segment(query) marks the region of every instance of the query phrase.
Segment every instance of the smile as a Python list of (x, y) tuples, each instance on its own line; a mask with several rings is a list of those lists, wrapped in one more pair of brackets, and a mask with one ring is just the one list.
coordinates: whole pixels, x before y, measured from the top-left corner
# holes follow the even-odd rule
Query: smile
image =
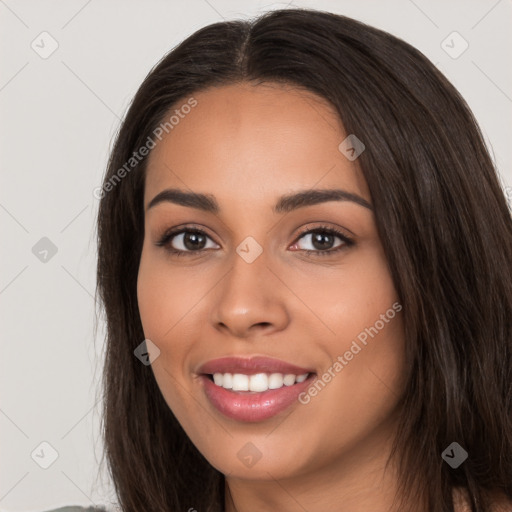
[[(298, 376), (290, 374), (286, 375), (280, 374), (257, 374), (249, 376), (242, 374), (220, 374), (216, 376), (218, 383), (222, 377), (222, 385), (215, 383), (211, 375), (201, 375), (200, 377), (207, 400), (218, 412), (231, 419), (242, 422), (257, 422), (266, 420), (275, 416), (297, 403), (299, 395), (307, 389), (315, 377), (315, 373), (302, 374)], [(246, 389), (252, 380), (254, 388), (260, 386), (258, 391)], [(229, 390), (224, 387), (226, 380), (229, 384), (230, 377), (232, 386)], [(236, 390), (235, 387), (242, 387), (242, 390)], [(278, 386), (272, 390), (271, 385)]]
[(299, 375), (291, 374), (273, 373), (269, 374), (265, 373), (259, 373), (250, 375), (239, 373), (232, 374), (230, 373), (218, 373), (213, 374), (213, 380), (216, 385), (225, 389), (236, 391), (264, 392), (270, 389), (279, 389), (285, 386), (291, 386), (297, 383), (302, 383), (310, 374), (306, 373)]

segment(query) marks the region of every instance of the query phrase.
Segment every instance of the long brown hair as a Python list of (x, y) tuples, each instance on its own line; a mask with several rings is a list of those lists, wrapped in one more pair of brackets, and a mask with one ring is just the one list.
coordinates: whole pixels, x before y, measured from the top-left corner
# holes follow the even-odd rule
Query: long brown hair
[[(105, 174), (98, 219), (97, 293), (104, 307), (108, 329), (103, 388), (104, 392), (103, 433), (108, 464), (122, 510), (129, 512), (162, 512), (190, 510), (217, 512), (224, 510), (224, 478), (195, 448), (163, 399), (150, 367), (142, 364), (132, 353), (144, 338), (137, 302), (136, 282), (144, 234), (143, 200), (146, 158), (126, 166), (135, 152), (142, 147), (171, 109), (204, 88), (243, 81), (284, 83), (309, 90), (329, 101), (338, 112), (346, 132), (355, 134), (367, 146), (358, 161), (370, 189), (379, 234), (404, 312), (408, 385), (401, 401), (401, 419), (392, 455), (398, 461), (400, 494), (435, 512), (453, 511), (452, 490), (456, 487), (467, 489), (472, 512), (489, 512), (488, 494), (494, 490), (512, 499), (512, 219), (495, 170), (474, 116), (459, 93), (422, 53), (394, 36), (344, 16), (315, 10), (294, 9), (269, 12), (254, 20), (221, 22), (202, 28), (172, 50), (149, 73), (136, 94), (119, 131)], [(454, 441), (468, 452), (468, 458), (458, 468), (451, 468), (440, 455)]]

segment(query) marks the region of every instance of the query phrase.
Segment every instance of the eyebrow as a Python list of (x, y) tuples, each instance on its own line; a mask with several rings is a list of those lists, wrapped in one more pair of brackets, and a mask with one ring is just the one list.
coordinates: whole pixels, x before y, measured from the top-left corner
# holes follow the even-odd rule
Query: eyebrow
[[(356, 194), (340, 189), (312, 189), (281, 196), (273, 208), (273, 213), (286, 213), (301, 208), (331, 201), (347, 201), (355, 203), (368, 209), (373, 211), (372, 205), (363, 198)], [(187, 207), (198, 209), (206, 212), (215, 214), (220, 212), (219, 204), (213, 195), (200, 193), (188, 192), (178, 189), (165, 189), (156, 195), (147, 206), (146, 211), (161, 203), (168, 202)]]

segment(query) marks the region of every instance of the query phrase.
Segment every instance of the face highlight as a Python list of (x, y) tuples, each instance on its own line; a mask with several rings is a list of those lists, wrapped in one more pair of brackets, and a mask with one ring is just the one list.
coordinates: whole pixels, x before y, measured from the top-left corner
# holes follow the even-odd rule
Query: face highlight
[[(356, 161), (351, 161), (337, 148), (347, 136), (336, 114), (325, 101), (311, 93), (278, 84), (252, 85), (246, 83), (209, 89), (193, 95), (198, 104), (154, 147), (148, 161), (144, 198), (145, 236), (138, 276), (138, 303), (145, 337), (155, 342), (161, 353), (151, 366), (163, 397), (194, 444), (214, 467), (233, 480), (297, 479), (313, 475), (342, 474), (369, 462), (394, 432), (396, 407), (403, 389), (404, 337), (399, 302), (377, 231), (368, 188)], [(218, 411), (206, 394), (199, 368), (210, 360), (230, 356), (266, 356), (315, 372), (303, 395), (284, 410), (262, 421), (239, 421)], [(320, 379), (316, 393), (311, 386)]]

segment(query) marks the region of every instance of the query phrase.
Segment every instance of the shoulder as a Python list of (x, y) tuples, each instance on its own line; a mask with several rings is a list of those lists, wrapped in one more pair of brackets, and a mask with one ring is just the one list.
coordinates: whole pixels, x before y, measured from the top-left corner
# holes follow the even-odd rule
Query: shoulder
[[(454, 488), (453, 492), (454, 512), (471, 512), (471, 509), (468, 492), (465, 488)], [(490, 493), (491, 501), (491, 512), (512, 512), (512, 501), (506, 498), (503, 494), (495, 493)]]
[(67, 507), (56, 508), (58, 509), (53, 509), (45, 511), (46, 512), (107, 512), (106, 509), (98, 507), (87, 507), (75, 506), (65, 506)]

